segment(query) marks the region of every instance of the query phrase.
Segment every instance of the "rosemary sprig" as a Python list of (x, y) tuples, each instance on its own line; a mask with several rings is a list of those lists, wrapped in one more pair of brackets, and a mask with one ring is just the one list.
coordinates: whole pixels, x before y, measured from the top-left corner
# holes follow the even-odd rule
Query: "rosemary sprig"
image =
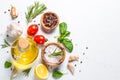
[(35, 2), (33, 6), (32, 4), (29, 8), (28, 6), (28, 11), (29, 12), (25, 13), (26, 17), (28, 23), (32, 21), (32, 19), (33, 19), (40, 14), (44, 12), (43, 11), (47, 9), (47, 7), (43, 4), (38, 3), (40, 2)]
[(4, 44), (1, 44), (2, 48), (5, 48), (11, 45), (4, 39)]
[(62, 56), (62, 53), (63, 51), (56, 52), (56, 49), (55, 49), (52, 54), (48, 55), (49, 57), (54, 56)]
[(27, 76), (29, 73), (31, 69), (31, 68), (27, 69), (22, 72)]

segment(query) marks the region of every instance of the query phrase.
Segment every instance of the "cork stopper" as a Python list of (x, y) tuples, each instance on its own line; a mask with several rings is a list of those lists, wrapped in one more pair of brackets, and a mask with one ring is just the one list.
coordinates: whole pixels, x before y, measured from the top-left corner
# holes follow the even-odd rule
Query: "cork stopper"
[(29, 44), (28, 40), (24, 38), (20, 38), (18, 42), (18, 46), (22, 49), (26, 49), (29, 45)]

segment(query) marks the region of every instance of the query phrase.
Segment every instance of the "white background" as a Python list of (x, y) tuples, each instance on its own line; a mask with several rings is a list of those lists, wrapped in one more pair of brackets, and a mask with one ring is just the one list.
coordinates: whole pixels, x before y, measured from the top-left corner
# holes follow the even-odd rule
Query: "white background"
[[(75, 73), (73, 76), (67, 69), (65, 64), (60, 65), (62, 66), (61, 68), (63, 72), (69, 73), (58, 80), (120, 80), (120, 0), (39, 0), (46, 5), (48, 9), (45, 11), (51, 11), (55, 12), (59, 15), (60, 19), (60, 22), (64, 22), (63, 21), (67, 22), (68, 26), (68, 30), (72, 32), (70, 37), (72, 40), (74, 44), (74, 49), (72, 53), (67, 53), (67, 56), (71, 54), (75, 54), (79, 55), (80, 58), (78, 62), (74, 62), (74, 64), (78, 64), (77, 65), (75, 69)], [(27, 11), (27, 7), (32, 4), (33, 4), (34, 0), (1, 0), (0, 3), (0, 44), (2, 44), (5, 36), (6, 28), (9, 23), (14, 21), (15, 22), (20, 21), (21, 26), (25, 28), (24, 31), (26, 31), (27, 26), (25, 18), (25, 11)], [(4, 49), (0, 49), (0, 79), (3, 80), (9, 80), (10, 75), (11, 73), (10, 69), (5, 69), (4, 66), (4, 62), (9, 59), (10, 55), (10, 53), (5, 53), (11, 48), (8, 48)], [(19, 16), (16, 20), (11, 20), (10, 14), (7, 10), (9, 9), (11, 4), (16, 6), (16, 7), (19, 11)], [(59, 35), (59, 29), (57, 28), (54, 32), (50, 34), (46, 34), (40, 29), (39, 33), (37, 34), (42, 34), (46, 36), (49, 40), (50, 41), (57, 41), (54, 37), (55, 35)], [(19, 76), (14, 80), (37, 80), (34, 78), (33, 69), (28, 77), (20, 76)], [(35, 19), (37, 24), (38, 22), (39, 24), (40, 17), (41, 15)], [(49, 80), (55, 80), (51, 77), (51, 73), (48, 79)], [(3, 11), (7, 11), (6, 15)], [(84, 49), (88, 46), (88, 50)], [(83, 61), (82, 65), (79, 61)], [(83, 55), (83, 52), (85, 52), (85, 55)], [(66, 62), (67, 60), (67, 58), (66, 57)], [(81, 72), (78, 71), (81, 70)], [(39, 62), (39, 57), (38, 60)]]

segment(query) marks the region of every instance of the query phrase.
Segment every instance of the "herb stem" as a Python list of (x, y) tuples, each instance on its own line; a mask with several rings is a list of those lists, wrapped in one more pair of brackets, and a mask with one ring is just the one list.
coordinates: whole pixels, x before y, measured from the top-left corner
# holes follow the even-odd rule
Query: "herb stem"
[(28, 9), (28, 12), (25, 13), (26, 17), (28, 23), (32, 21), (32, 19), (33, 19), (39, 15), (39, 14), (44, 13), (42, 12), (48, 8), (43, 4), (38, 3), (40, 2), (35, 2), (33, 6), (32, 4)]

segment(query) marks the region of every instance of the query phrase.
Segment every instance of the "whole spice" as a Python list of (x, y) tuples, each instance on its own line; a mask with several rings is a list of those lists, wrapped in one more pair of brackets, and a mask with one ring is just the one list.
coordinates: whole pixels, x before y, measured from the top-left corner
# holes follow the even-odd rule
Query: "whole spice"
[(18, 17), (18, 13), (16, 9), (16, 7), (12, 6), (11, 7), (11, 15), (12, 19), (14, 19)]
[(74, 74), (74, 70), (75, 70), (73, 65), (70, 63), (68, 63), (67, 66), (71, 73)]
[(58, 26), (59, 22), (59, 18), (57, 14), (53, 12), (50, 11), (45, 13), (41, 16), (41, 20), (40, 20), (43, 31), (47, 32), (45, 33), (50, 33), (54, 31), (54, 29)]
[(78, 61), (79, 57), (76, 55), (70, 55), (69, 58), (68, 62), (69, 61), (70, 62), (74, 61)]
[(56, 13), (48, 12), (46, 13), (45, 13), (43, 18), (43, 22), (45, 25), (45, 26), (49, 27), (53, 27), (57, 24), (58, 20), (58, 17), (54, 14)]

